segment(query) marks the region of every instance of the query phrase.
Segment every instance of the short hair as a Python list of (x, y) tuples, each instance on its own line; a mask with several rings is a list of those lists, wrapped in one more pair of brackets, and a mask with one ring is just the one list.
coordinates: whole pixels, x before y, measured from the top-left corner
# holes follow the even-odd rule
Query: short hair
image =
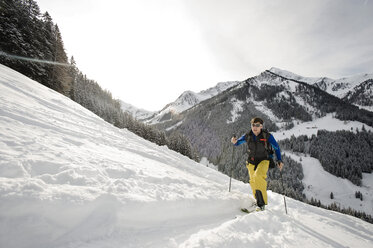
[(253, 124), (254, 123), (259, 123), (263, 125), (264, 121), (260, 118), (259, 117), (255, 117), (251, 119), (251, 123)]

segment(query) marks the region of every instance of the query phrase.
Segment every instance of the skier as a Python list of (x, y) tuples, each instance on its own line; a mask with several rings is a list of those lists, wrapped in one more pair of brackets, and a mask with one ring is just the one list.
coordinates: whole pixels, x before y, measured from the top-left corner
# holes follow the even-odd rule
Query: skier
[(251, 131), (243, 135), (238, 140), (236, 137), (232, 137), (231, 141), (236, 147), (246, 142), (248, 145), (248, 150), (249, 156), (246, 162), (246, 166), (248, 170), (250, 178), (250, 185), (257, 203), (257, 211), (261, 211), (265, 209), (265, 205), (267, 205), (267, 184), (266, 180), (270, 162), (273, 162), (272, 157), (271, 146), (275, 151), (278, 163), (277, 164), (281, 171), (284, 164), (281, 159), (281, 152), (278, 144), (272, 135), (267, 130), (263, 129), (263, 120), (257, 116), (251, 120)]

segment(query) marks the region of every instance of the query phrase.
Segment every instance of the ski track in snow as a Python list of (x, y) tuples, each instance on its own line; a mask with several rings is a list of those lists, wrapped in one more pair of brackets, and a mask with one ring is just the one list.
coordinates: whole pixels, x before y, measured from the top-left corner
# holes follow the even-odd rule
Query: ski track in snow
[(253, 203), (248, 184), (232, 180), (232, 193), (228, 192), (229, 177), (174, 152), (165, 147), (160, 147), (140, 138), (126, 130), (119, 130), (67, 98), (0, 64), (0, 247), (15, 248), (79, 247), (84, 248), (121, 247), (262, 247), (373, 247), (373, 226), (356, 218), (313, 207), (288, 198), (289, 215), (284, 215), (283, 196), (270, 192), (268, 210), (259, 213), (243, 214), (238, 210), (242, 207), (249, 206)]

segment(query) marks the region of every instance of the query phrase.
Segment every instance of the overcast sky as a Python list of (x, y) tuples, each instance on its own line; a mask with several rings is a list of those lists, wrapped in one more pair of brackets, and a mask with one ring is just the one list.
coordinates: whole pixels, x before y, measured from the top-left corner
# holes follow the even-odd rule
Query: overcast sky
[(325, 76), (336, 78), (363, 73), (373, 73), (373, 0), (275, 0), (271, 1), (257, 0), (109, 0), (37, 0), (42, 12), (48, 11), (60, 29), (68, 56), (73, 55), (80, 70), (90, 78), (97, 81), (102, 87), (111, 91), (115, 97), (135, 106), (149, 110), (160, 110), (168, 103), (174, 101), (184, 90), (200, 91), (213, 86), (219, 82), (241, 80), (254, 76), (267, 69), (274, 67), (294, 72), (303, 76)]

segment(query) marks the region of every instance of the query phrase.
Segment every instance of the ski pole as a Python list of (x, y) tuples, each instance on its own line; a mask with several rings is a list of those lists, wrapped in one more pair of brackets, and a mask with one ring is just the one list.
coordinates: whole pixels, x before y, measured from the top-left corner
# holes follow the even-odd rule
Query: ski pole
[(285, 195), (285, 190), (283, 182), (282, 172), (280, 168), (280, 174), (282, 187), (284, 192), (282, 193), (284, 193), (283, 198), (284, 198), (284, 202), (285, 210), (286, 214), (288, 214), (286, 202)]
[[(230, 167), (230, 175), (229, 188), (229, 192), (231, 192), (231, 185), (232, 175), (232, 171), (234, 156), (235, 148), (234, 150), (234, 145), (233, 143), (232, 150), (232, 159)], [(236, 135), (233, 135), (234, 138), (236, 138)]]

